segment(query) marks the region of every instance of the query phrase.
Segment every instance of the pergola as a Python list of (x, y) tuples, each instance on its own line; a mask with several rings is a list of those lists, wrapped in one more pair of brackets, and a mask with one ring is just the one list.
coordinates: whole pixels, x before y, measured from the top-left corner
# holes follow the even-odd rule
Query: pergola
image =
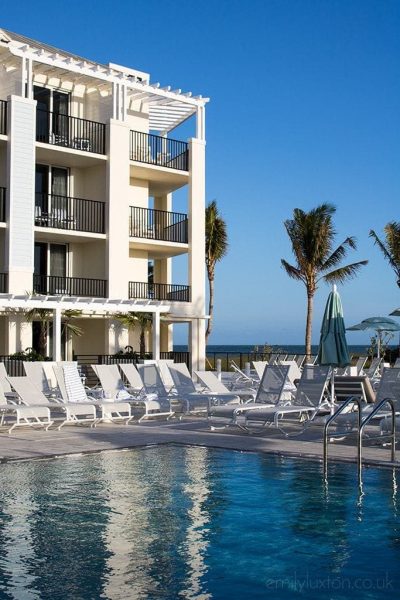
[(74, 310), (81, 311), (89, 316), (94, 314), (106, 317), (120, 312), (143, 312), (152, 313), (153, 317), (152, 338), (153, 358), (157, 360), (160, 356), (160, 315), (170, 311), (170, 305), (160, 303), (153, 301), (146, 302), (131, 300), (88, 298), (45, 295), (24, 295), (0, 294), (0, 310), (6, 311), (27, 311), (33, 309), (51, 310), (53, 314), (53, 361), (61, 361), (61, 342), (62, 312), (68, 310)]
[(172, 90), (170, 86), (161, 87), (159, 83), (150, 83), (148, 74), (111, 63), (104, 65), (91, 61), (0, 28), (0, 63), (7, 72), (21, 69), (21, 95), (25, 96), (26, 88), (28, 97), (32, 97), (34, 77), (43, 76), (48, 80), (56, 78), (67, 89), (73, 89), (77, 86), (83, 86), (87, 95), (97, 91), (104, 97), (112, 95), (112, 115), (114, 119), (125, 120), (126, 111), (140, 103), (140, 110), (147, 109), (149, 116), (149, 129), (158, 131), (162, 135), (166, 135), (193, 115), (196, 115), (196, 137), (205, 140), (205, 104), (210, 100), (199, 95), (194, 97), (191, 92), (184, 92), (180, 89)]

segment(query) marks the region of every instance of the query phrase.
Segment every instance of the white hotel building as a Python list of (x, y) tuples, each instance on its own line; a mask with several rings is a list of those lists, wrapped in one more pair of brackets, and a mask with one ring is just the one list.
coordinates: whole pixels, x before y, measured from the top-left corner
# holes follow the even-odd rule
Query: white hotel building
[[(55, 360), (76, 355), (112, 355), (129, 345), (138, 350), (138, 331), (125, 329), (115, 317), (116, 312), (150, 312), (153, 316), (149, 345), (154, 358), (173, 349), (173, 323), (187, 323), (189, 352), (192, 368), (203, 368), (205, 357), (205, 269), (204, 245), (205, 177), (205, 105), (209, 99), (150, 83), (149, 74), (114, 64), (102, 65), (10, 32), (0, 29), (0, 355), (8, 355), (36, 346), (38, 327), (26, 320), (26, 311), (35, 307), (51, 310), (48, 331), (48, 352)], [(84, 330), (84, 335), (63, 339), (62, 317), (66, 309), (80, 310), (77, 324)], [(187, 142), (172, 139), (169, 133), (190, 117), (194, 122), (195, 136)], [(187, 281), (175, 281), (173, 274), (174, 257), (187, 254)], [(187, 212), (174, 212), (173, 193), (180, 188), (186, 190)]]

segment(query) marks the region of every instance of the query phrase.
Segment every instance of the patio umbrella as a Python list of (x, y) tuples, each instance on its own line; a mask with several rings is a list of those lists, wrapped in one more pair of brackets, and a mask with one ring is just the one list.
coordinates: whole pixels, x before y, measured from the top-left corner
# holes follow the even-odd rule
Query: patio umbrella
[(347, 331), (353, 331), (372, 330), (376, 332), (377, 336), (377, 355), (380, 359), (380, 353), (382, 342), (382, 334), (387, 332), (391, 332), (400, 331), (400, 325), (392, 319), (385, 317), (371, 317), (364, 320), (360, 323), (348, 328), (347, 327)]
[[(329, 294), (325, 310), (321, 327), (321, 334), (318, 354), (316, 362), (321, 365), (328, 365), (332, 367), (346, 367), (351, 363), (347, 345), (342, 305), (339, 293), (337, 291), (335, 284), (331, 293)], [(333, 412), (334, 400), (334, 372), (333, 370), (331, 382), (331, 412)]]

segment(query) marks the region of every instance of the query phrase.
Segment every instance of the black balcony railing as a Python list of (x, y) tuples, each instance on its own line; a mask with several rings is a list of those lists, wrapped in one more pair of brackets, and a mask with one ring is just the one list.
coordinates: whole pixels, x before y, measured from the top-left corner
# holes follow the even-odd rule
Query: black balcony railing
[(6, 135), (7, 133), (7, 101), (3, 100), (0, 100), (0, 134), (2, 134)]
[(155, 135), (134, 131), (132, 129), (130, 143), (130, 159), (136, 161), (170, 168), (185, 171), (189, 170), (189, 159), (188, 143)]
[(49, 227), (68, 230), (95, 233), (105, 233), (105, 206), (104, 202), (69, 197), (51, 194), (36, 193), (35, 198), (35, 225), (43, 227)]
[(138, 207), (130, 207), (130, 216), (129, 233), (131, 237), (134, 237), (182, 243), (188, 243), (188, 222), (186, 214), (165, 211)]
[(2, 187), (0, 187), (0, 222), (5, 222), (6, 220), (6, 188)]
[(105, 154), (105, 132), (106, 128), (105, 124), (71, 116), (48, 111), (37, 108), (36, 127), (36, 140), (39, 142), (100, 154)]
[(0, 273), (0, 293), (7, 293), (8, 291), (8, 274), (6, 273)]
[(190, 287), (185, 285), (163, 284), (158, 283), (136, 282), (129, 282), (129, 299), (147, 299), (173, 302), (174, 301), (190, 302)]
[(93, 297), (105, 298), (107, 295), (107, 281), (100, 279), (94, 279), (75, 277), (51, 276), (46, 275), (34, 274), (33, 279), (33, 286), (36, 293), (48, 295), (63, 295), (70, 296)]

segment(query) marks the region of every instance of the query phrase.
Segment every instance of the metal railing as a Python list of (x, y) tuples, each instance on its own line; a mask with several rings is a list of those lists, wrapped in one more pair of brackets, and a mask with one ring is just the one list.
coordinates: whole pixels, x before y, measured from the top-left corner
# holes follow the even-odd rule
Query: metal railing
[(188, 222), (186, 214), (172, 212), (131, 206), (130, 210), (129, 233), (130, 237), (134, 237), (181, 243), (188, 243)]
[(174, 302), (175, 301), (190, 302), (190, 287), (186, 285), (162, 284), (158, 283), (136, 282), (129, 282), (129, 299), (144, 299), (166, 301)]
[(0, 100), (0, 134), (6, 135), (7, 133), (7, 110), (8, 102), (4, 100)]
[(8, 291), (8, 273), (0, 273), (0, 293), (7, 293)]
[(38, 226), (94, 233), (105, 233), (105, 202), (82, 199), (51, 194), (36, 193), (35, 198), (35, 225)]
[[(92, 364), (120, 364), (130, 363), (137, 364), (140, 359), (140, 354), (138, 350), (130, 355), (114, 355), (99, 354), (87, 355), (78, 355), (74, 354), (73, 360), (78, 362), (79, 365), (86, 378), (86, 383), (89, 387), (98, 384), (98, 379), (91, 367)], [(189, 369), (190, 367), (190, 356), (189, 352), (179, 352), (171, 351), (169, 352), (160, 352), (160, 359), (173, 360), (177, 363), (186, 363)], [(152, 352), (146, 352), (145, 359), (152, 359)]]
[(58, 295), (105, 298), (107, 295), (107, 281), (102, 279), (94, 279), (78, 277), (51, 276), (47, 275), (34, 274), (33, 279), (33, 288), (35, 293), (49, 295)]
[(384, 406), (388, 404), (390, 409), (391, 429), (387, 434), (381, 431), (378, 435), (368, 435), (368, 441), (379, 440), (381, 441), (386, 438), (390, 438), (391, 442), (391, 461), (395, 462), (396, 442), (396, 411), (394, 401), (389, 398), (384, 399), (377, 403), (371, 411), (363, 419), (362, 409), (363, 403), (359, 397), (354, 396), (349, 398), (344, 402), (340, 406), (327, 420), (324, 427), (323, 448), (323, 456), (324, 478), (327, 482), (328, 470), (328, 436), (333, 439), (334, 437), (343, 438), (353, 432), (352, 429), (333, 433), (329, 433), (329, 429), (332, 423), (336, 420), (338, 416), (347, 411), (351, 404), (357, 405), (357, 470), (359, 487), (362, 485), (362, 460), (363, 438), (365, 427), (381, 410)]
[(161, 166), (184, 171), (189, 171), (189, 156), (188, 143), (151, 134), (131, 130), (130, 145), (130, 160)]
[(5, 222), (6, 220), (6, 188), (2, 187), (0, 187), (0, 222)]
[(39, 109), (37, 109), (36, 126), (36, 140), (39, 142), (100, 154), (105, 154), (105, 136), (106, 128), (105, 124), (80, 118)]

